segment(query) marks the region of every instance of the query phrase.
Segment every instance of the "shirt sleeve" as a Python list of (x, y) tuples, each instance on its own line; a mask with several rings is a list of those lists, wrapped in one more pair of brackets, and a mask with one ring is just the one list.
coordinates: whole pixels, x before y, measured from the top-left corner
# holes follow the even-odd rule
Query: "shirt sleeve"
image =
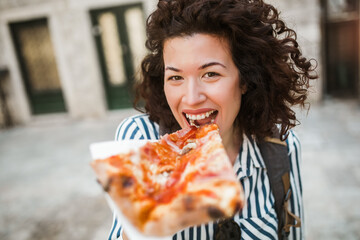
[(157, 124), (149, 120), (149, 119), (147, 115), (138, 115), (136, 116), (124, 119), (119, 125), (116, 131), (115, 135), (115, 139), (116, 141), (127, 140), (154, 140), (159, 139), (159, 128)]
[[(159, 138), (159, 128), (157, 124), (150, 121), (147, 115), (142, 114), (124, 119), (117, 128), (115, 135), (115, 141), (130, 140), (155, 140)], [(122, 236), (123, 230), (121, 223), (116, 214), (113, 210), (113, 221), (111, 229), (109, 235), (108, 240), (123, 240)]]
[(290, 234), (289, 239), (295, 240), (304, 239), (304, 214), (302, 192), (301, 169), (301, 145), (298, 137), (294, 131), (290, 131), (289, 136), (287, 140), (289, 156), (290, 166), (290, 181), (292, 193), (290, 200), (290, 211), (301, 219), (301, 228), (296, 228), (292, 227), (290, 230)]
[(123, 240), (122, 233), (123, 235), (123, 229), (121, 224), (118, 220), (118, 218), (114, 211), (113, 214), (113, 222), (110, 233), (109, 234), (108, 240)]

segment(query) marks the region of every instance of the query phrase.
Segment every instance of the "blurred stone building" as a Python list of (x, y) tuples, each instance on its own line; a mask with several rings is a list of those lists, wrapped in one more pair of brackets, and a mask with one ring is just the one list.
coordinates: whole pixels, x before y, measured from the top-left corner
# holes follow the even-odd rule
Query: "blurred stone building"
[[(145, 19), (156, 5), (157, 0), (0, 0), (0, 127), (12, 123), (27, 123), (32, 121), (33, 117), (51, 113), (63, 113), (70, 118), (86, 118), (106, 116), (112, 110), (131, 107), (131, 84), (137, 79), (140, 59), (146, 52), (144, 47), (145, 35)], [(359, 5), (357, 0), (271, 0), (271, 2), (280, 9), (282, 18), (286, 20), (289, 26), (297, 31), (300, 45), (305, 56), (316, 59), (319, 65), (317, 70), (321, 78), (314, 84), (310, 98), (314, 103), (322, 100), (324, 96), (359, 97)]]

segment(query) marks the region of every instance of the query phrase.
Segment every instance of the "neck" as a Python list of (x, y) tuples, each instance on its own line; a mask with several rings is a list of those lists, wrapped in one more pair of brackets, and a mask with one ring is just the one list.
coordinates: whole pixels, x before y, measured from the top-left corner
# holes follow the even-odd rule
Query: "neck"
[(239, 152), (240, 147), (242, 143), (242, 138), (233, 136), (235, 137), (231, 138), (232, 139), (224, 139), (223, 143), (228, 156), (230, 160), (232, 165), (234, 165), (236, 159)]

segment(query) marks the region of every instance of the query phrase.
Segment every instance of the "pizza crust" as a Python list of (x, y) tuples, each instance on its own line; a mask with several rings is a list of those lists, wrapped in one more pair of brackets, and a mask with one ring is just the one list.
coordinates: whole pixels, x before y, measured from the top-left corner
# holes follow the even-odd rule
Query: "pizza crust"
[[(242, 194), (238, 191), (234, 190), (236, 187), (230, 184), (226, 187), (224, 183), (219, 183), (218, 187), (216, 187), (216, 183), (211, 183), (207, 186), (211, 186), (211, 191), (214, 196), (208, 197), (203, 194), (199, 194), (199, 191), (190, 192), (180, 195), (168, 204), (164, 205), (160, 205), (153, 210), (148, 221), (142, 230), (144, 234), (148, 235), (165, 236), (171, 235), (187, 227), (199, 225), (205, 223), (221, 218), (230, 217), (240, 209), (241, 203), (233, 196)], [(200, 191), (204, 189), (204, 188), (199, 187)]]

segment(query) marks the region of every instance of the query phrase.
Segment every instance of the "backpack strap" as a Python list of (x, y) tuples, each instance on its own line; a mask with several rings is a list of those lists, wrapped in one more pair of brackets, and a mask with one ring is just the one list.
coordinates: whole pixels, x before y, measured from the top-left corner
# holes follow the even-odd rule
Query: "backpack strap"
[(290, 232), (290, 227), (300, 227), (301, 225), (301, 219), (290, 211), (289, 208), (289, 202), (291, 195), (290, 182), (290, 178), (288, 173), (282, 176), (282, 179), (285, 190), (287, 194), (285, 195), (283, 209), (282, 214), (283, 212), (283, 226), (281, 226), (281, 234), (283, 238), (281, 239), (287, 239), (288, 236)]
[(275, 208), (278, 218), (278, 236), (280, 240), (287, 239), (290, 232), (290, 227), (301, 227), (301, 219), (289, 211), (289, 201), (291, 196), (290, 179), (290, 163), (288, 158), (288, 154), (286, 142), (281, 141), (279, 130), (274, 128), (273, 135), (274, 136), (265, 138), (264, 140), (258, 143), (259, 148), (266, 166), (271, 188), (275, 199)]

